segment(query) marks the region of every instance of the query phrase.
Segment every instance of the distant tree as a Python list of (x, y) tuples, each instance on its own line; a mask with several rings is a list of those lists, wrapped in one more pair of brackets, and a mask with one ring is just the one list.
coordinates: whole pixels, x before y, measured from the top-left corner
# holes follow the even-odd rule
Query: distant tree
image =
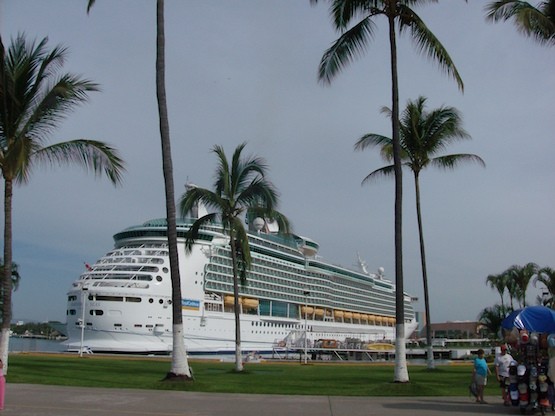
[[(483, 161), (479, 156), (472, 154), (461, 154), (437, 155), (455, 141), (471, 138), (462, 126), (462, 118), (457, 110), (452, 107), (441, 107), (429, 112), (425, 110), (426, 97), (419, 97), (416, 101), (409, 100), (400, 120), (400, 140), (402, 164), (411, 170), (414, 178), (416, 198), (416, 210), (419, 234), (422, 273), (425, 303), (426, 322), (431, 324), (428, 282), (423, 227), (422, 222), (420, 188), (420, 174), (426, 167), (433, 166), (444, 169), (453, 169), (460, 164), (466, 162), (473, 162), (485, 165)], [(391, 138), (374, 133), (370, 133), (361, 137), (355, 144), (355, 150), (361, 150), (376, 146), (380, 147), (382, 158), (387, 161), (393, 161), (393, 142)], [(373, 171), (363, 180), (363, 184), (380, 177), (390, 177), (394, 172), (394, 165), (389, 165)], [(428, 351), (428, 369), (434, 368), (432, 339), (430, 325), (426, 325), (426, 332)], [(392, 118), (392, 111), (385, 106), (381, 111)]]
[(526, 297), (527, 289), (529, 285), (530, 281), (537, 273), (539, 268), (537, 264), (530, 262), (523, 266), (515, 265), (511, 266), (506, 272), (508, 281), (512, 281), (516, 288), (515, 294), (520, 306), (522, 307), (526, 307)]
[(501, 325), (503, 320), (510, 311), (510, 310), (500, 305), (496, 305), (484, 309), (480, 314), (478, 318), (480, 324), (487, 328), (489, 334), (489, 338), (494, 339), (499, 339), (501, 332)]
[(251, 257), (248, 236), (239, 216), (249, 211), (260, 217), (277, 220), (280, 225), (280, 230), (288, 232), (289, 227), (287, 218), (277, 211), (278, 195), (272, 184), (266, 178), (267, 167), (262, 159), (257, 157), (242, 158), (245, 142), (236, 148), (230, 165), (222, 146), (214, 146), (213, 151), (218, 157), (218, 167), (213, 190), (196, 187), (190, 187), (180, 200), (180, 211), (184, 217), (200, 202), (214, 212), (197, 219), (193, 224), (188, 235), (186, 244), (187, 250), (191, 251), (194, 241), (198, 238), (200, 228), (220, 218), (224, 231), (228, 234), (232, 258), (235, 324), (235, 370), (239, 372), (243, 371), (241, 347), (239, 292), (239, 278), (242, 284), (246, 284), (246, 274), (251, 264)]
[[(19, 285), (20, 279), (20, 275), (18, 269), (18, 265), (14, 262), (12, 262), (12, 287), (13, 291), (16, 291)], [(4, 296), (3, 295), (3, 286), (0, 286), (0, 318), (2, 318), (2, 316), (3, 308), (2, 308)], [(4, 277), (4, 266), (3, 261), (0, 257), (0, 276)]]
[(539, 298), (539, 303), (540, 303), (553, 309), (555, 308), (555, 270), (549, 267), (544, 267), (539, 269), (533, 281), (534, 286), (537, 287), (537, 284), (540, 283), (544, 285), (547, 291), (546, 295)]
[(38, 43), (27, 43), (24, 34), (19, 34), (6, 52), (0, 37), (0, 167), (4, 181), (4, 274), (2, 280), (2, 338), (0, 344), (0, 355), (6, 367), (8, 355), (10, 322), (12, 317), (12, 198), (14, 184), (27, 183), (35, 165), (66, 165), (75, 164), (94, 171), (98, 175), (104, 174), (115, 184), (120, 183), (123, 170), (123, 163), (115, 149), (99, 141), (80, 139), (47, 145), (47, 139), (68, 113), (88, 99), (88, 93), (99, 90), (97, 84), (70, 73), (58, 74), (65, 60), (66, 49), (60, 46), (48, 51), (46, 46), (47, 37)]
[(533, 6), (530, 2), (518, 0), (501, 0), (490, 2), (486, 7), (487, 19), (494, 22), (502, 21), (513, 20), (518, 30), (528, 36), (532, 37), (541, 44), (555, 45), (555, 0), (539, 1), (537, 6)]
[(496, 289), (500, 295), (501, 301), (501, 307), (505, 309), (504, 300), (504, 294), (507, 288), (507, 274), (491, 274), (486, 278), (486, 282), (492, 289)]
[[(19, 267), (17, 263), (13, 262), (12, 263), (12, 271), (11, 275), (12, 279), (12, 287), (13, 291), (17, 291), (20, 281), (21, 277), (19, 273)], [(0, 276), (4, 276), (4, 264), (2, 259), (0, 257)], [(0, 287), (0, 290), (2, 290), (2, 287)], [(1, 298), (0, 296), (0, 300), (1, 302)]]
[[(395, 244), (396, 321), (395, 363), (394, 382), (408, 382), (409, 378), (406, 360), (403, 265), (402, 256), (402, 177), (401, 154), (399, 135), (399, 93), (397, 59), (397, 28), (400, 33), (408, 31), (417, 48), (424, 52), (426, 56), (437, 61), (443, 70), (454, 78), (462, 91), (464, 83), (447, 51), (416, 12), (414, 8), (431, 2), (428, 0), (329, 0), (331, 17), (335, 28), (341, 35), (324, 54), (319, 65), (319, 80), (328, 84), (350, 63), (365, 52), (367, 46), (373, 39), (377, 19), (383, 17), (387, 22), (388, 36), (390, 52), (392, 112), (392, 135), (395, 184), (394, 230)], [(319, 0), (309, 0), (313, 4), (317, 4)]]

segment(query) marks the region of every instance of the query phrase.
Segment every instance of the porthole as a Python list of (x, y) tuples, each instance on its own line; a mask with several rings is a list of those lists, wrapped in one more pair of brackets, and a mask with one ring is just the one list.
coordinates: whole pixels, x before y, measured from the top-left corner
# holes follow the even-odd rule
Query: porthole
[(159, 299), (159, 304), (163, 304), (163, 299)]
[(155, 301), (151, 298), (149, 298), (149, 303), (153, 303)]
[(168, 273), (169, 269), (167, 267), (163, 267), (162, 271), (165, 273)]
[(156, 276), (156, 280), (159, 282), (161, 282), (163, 280), (161, 276)]

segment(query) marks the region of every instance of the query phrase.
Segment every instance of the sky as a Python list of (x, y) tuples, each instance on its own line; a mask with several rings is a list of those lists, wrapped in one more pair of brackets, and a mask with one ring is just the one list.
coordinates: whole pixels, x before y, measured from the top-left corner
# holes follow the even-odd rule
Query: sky
[[(348, 66), (326, 87), (317, 81), (318, 64), (324, 52), (339, 35), (331, 25), (327, 1), (311, 7), (309, 0), (166, 0), (166, 83), (177, 199), (188, 181), (210, 189), (216, 167), (213, 145), (222, 145), (228, 154), (245, 141), (247, 153), (263, 157), (269, 166), (269, 177), (280, 193), (280, 210), (291, 220), (295, 232), (318, 241), (321, 256), (334, 263), (355, 268), (358, 252), (372, 272), (383, 266), (386, 276), (394, 281), (394, 182), (388, 179), (360, 186), (366, 174), (386, 164), (375, 149), (355, 153), (354, 142), (368, 132), (391, 135), (390, 121), (379, 110), (391, 105), (390, 60), (385, 19), (376, 19), (377, 31), (365, 54)], [(421, 192), (432, 322), (475, 320), (483, 309), (500, 302), (499, 295), (484, 283), (488, 275), (531, 262), (555, 268), (555, 175), (553, 130), (555, 89), (555, 48), (539, 45), (517, 31), (511, 22), (493, 24), (485, 20), (484, 0), (450, 1), (423, 6), (416, 11), (449, 52), (464, 81), (464, 92), (434, 63), (418, 52), (406, 34), (398, 39), (400, 105), (425, 95), (429, 110), (444, 106), (455, 106), (463, 115), (463, 126), (473, 139), (454, 144), (443, 153), (473, 153), (480, 156), (488, 166), (464, 165), (452, 171), (426, 170), (421, 174)], [(65, 320), (67, 291), (89, 263), (93, 263), (113, 247), (112, 235), (128, 227), (166, 214), (155, 87), (155, 35), (156, 9), (154, 0), (97, 0), (91, 14), (86, 13), (86, 0), (0, 0), (0, 33), (6, 46), (21, 31), (30, 39), (48, 38), (50, 49), (61, 43), (70, 50), (62, 71), (79, 74), (101, 85), (101, 89), (66, 118), (50, 139), (51, 143), (80, 138), (102, 140), (118, 148), (127, 165), (121, 187), (76, 167), (37, 167), (29, 183), (14, 189), (13, 251), (21, 276), (20, 288), (14, 293), (14, 320)], [(407, 170), (404, 175), (404, 289), (419, 300), (415, 309), (424, 311), (413, 177)], [(532, 303), (542, 289), (530, 286), (529, 298)]]

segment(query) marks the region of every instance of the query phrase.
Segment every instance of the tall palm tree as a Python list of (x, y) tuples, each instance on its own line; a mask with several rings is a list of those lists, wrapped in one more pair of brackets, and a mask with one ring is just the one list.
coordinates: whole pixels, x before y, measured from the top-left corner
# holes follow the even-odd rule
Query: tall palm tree
[(241, 222), (241, 217), (247, 210), (255, 215), (276, 220), (284, 232), (289, 232), (288, 219), (276, 211), (278, 200), (277, 192), (272, 185), (266, 178), (267, 167), (263, 159), (256, 157), (242, 157), (242, 152), (246, 144), (244, 143), (236, 147), (230, 164), (221, 146), (214, 146), (213, 151), (218, 157), (218, 166), (213, 191), (204, 188), (192, 187), (183, 195), (180, 201), (180, 210), (183, 217), (200, 202), (213, 212), (197, 219), (192, 226), (188, 236), (186, 245), (189, 252), (192, 248), (194, 240), (198, 238), (200, 227), (215, 220), (219, 216), (225, 233), (229, 234), (233, 273), (234, 306), (235, 322), (235, 370), (239, 372), (243, 371), (241, 348), (239, 293), (239, 278), (242, 284), (246, 284), (246, 273), (251, 264), (251, 257), (247, 234)]
[[(405, 332), (404, 293), (402, 249), (402, 182), (401, 151), (399, 139), (399, 92), (397, 68), (397, 38), (396, 25), (401, 33), (408, 30), (417, 47), (429, 57), (435, 59), (448, 74), (455, 78), (461, 90), (463, 89), (463, 82), (448, 53), (439, 41), (417, 14), (414, 7), (438, 0), (329, 0), (331, 5), (330, 10), (335, 28), (341, 35), (323, 55), (319, 68), (319, 81), (329, 85), (338, 73), (355, 58), (362, 54), (373, 37), (377, 18), (384, 17), (387, 21), (389, 37), (391, 77), (393, 157), (394, 162), (395, 184), (394, 228), (395, 244), (396, 321), (395, 366), (394, 382), (409, 382), (406, 359)], [(317, 4), (319, 0), (310, 0), (312, 4)]]
[(530, 262), (523, 266), (518, 265), (514, 265), (509, 268), (506, 272), (508, 280), (514, 282), (516, 289), (516, 299), (518, 300), (521, 307), (526, 307), (526, 294), (529, 283), (532, 278), (537, 275), (539, 268), (537, 264)]
[(548, 293), (540, 298), (541, 303), (551, 308), (555, 308), (555, 269), (548, 267), (544, 267), (539, 269), (533, 281), (534, 286), (536, 287), (538, 283), (542, 283), (545, 287)]
[[(172, 290), (172, 353), (171, 369), (166, 378), (171, 379), (182, 379), (187, 380), (193, 378), (188, 362), (184, 339), (184, 332), (182, 310), (182, 299), (177, 240), (176, 209), (170, 134), (165, 84), (165, 51), (164, 0), (157, 0), (156, 7), (156, 89), (159, 117), (159, 124), (162, 154), (162, 158), (166, 205), (167, 232)], [(89, 12), (96, 0), (88, 0), (87, 12)]]
[[(425, 111), (426, 97), (420, 97), (414, 101), (409, 100), (400, 120), (400, 143), (402, 164), (413, 172), (416, 197), (416, 209), (418, 226), (425, 305), (427, 346), (428, 350), (427, 364), (430, 369), (434, 367), (431, 333), (431, 325), (427, 271), (421, 209), (420, 184), (420, 175), (423, 169), (433, 166), (445, 169), (452, 169), (464, 162), (474, 162), (485, 165), (483, 161), (479, 156), (472, 154), (455, 154), (435, 156), (456, 140), (469, 139), (469, 135), (462, 127), (462, 118), (457, 110), (452, 107), (441, 107), (429, 112)], [(383, 160), (391, 161), (393, 152), (393, 139), (373, 133), (369, 133), (361, 137), (355, 144), (355, 150), (363, 150), (369, 147), (379, 146)], [(394, 172), (394, 165), (389, 165), (373, 171), (363, 180), (363, 184), (380, 177), (390, 177)], [(392, 111), (385, 106), (381, 111), (392, 117)]]
[(501, 307), (505, 308), (504, 301), (504, 294), (507, 288), (507, 279), (505, 274), (492, 274), (487, 276), (486, 283), (493, 289), (497, 290), (500, 296), (501, 300)]
[(4, 273), (2, 279), (2, 318), (2, 339), (0, 345), (0, 354), (6, 364), (9, 342), (9, 331), (12, 314), (11, 302), (12, 286), (12, 197), (14, 184), (26, 183), (36, 165), (63, 165), (76, 164), (92, 170), (98, 175), (104, 174), (115, 184), (120, 183), (123, 170), (123, 163), (116, 150), (104, 143), (92, 140), (80, 139), (47, 145), (48, 139), (62, 120), (73, 109), (87, 100), (89, 92), (98, 90), (97, 84), (69, 73), (59, 74), (66, 56), (66, 49), (60, 46), (48, 51), (46, 37), (38, 43), (26, 42), (24, 34), (19, 34), (6, 51), (0, 37), (0, 167), (4, 181)]
[(497, 0), (489, 3), (486, 7), (487, 19), (494, 22), (513, 20), (518, 30), (526, 35), (534, 38), (541, 44), (555, 45), (555, 0), (539, 1), (536, 7), (526, 1), (516, 0)]

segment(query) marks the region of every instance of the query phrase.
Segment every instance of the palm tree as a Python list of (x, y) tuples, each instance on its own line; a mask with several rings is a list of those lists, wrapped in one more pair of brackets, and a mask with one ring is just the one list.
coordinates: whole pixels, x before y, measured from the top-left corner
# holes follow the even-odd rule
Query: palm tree
[(555, 308), (555, 270), (549, 267), (545, 267), (540, 269), (539, 269), (533, 281), (534, 286), (536, 287), (538, 282), (543, 284), (547, 291), (545, 295), (540, 298), (541, 303), (551, 308)]
[(486, 7), (487, 19), (494, 22), (505, 21), (513, 19), (518, 30), (526, 35), (534, 38), (541, 44), (555, 45), (555, 0), (540, 1), (536, 7), (526, 1), (516, 0), (497, 0), (489, 3)]
[(235, 328), (235, 370), (239, 372), (243, 371), (241, 348), (240, 315), (239, 298), (239, 277), (242, 284), (246, 284), (246, 272), (251, 264), (251, 257), (247, 234), (241, 222), (240, 216), (247, 211), (257, 216), (276, 220), (284, 232), (288, 232), (289, 228), (288, 221), (283, 215), (276, 211), (278, 200), (277, 192), (272, 185), (266, 178), (267, 167), (262, 159), (257, 157), (242, 158), (242, 152), (246, 144), (244, 142), (235, 149), (230, 165), (222, 147), (214, 145), (213, 152), (217, 154), (219, 164), (216, 175), (213, 191), (204, 188), (190, 187), (180, 200), (180, 210), (183, 217), (200, 202), (214, 212), (197, 219), (191, 227), (186, 243), (187, 251), (191, 251), (194, 240), (198, 238), (200, 227), (215, 220), (219, 216), (225, 233), (229, 234), (233, 273)]
[(515, 295), (521, 307), (526, 307), (526, 294), (528, 286), (530, 281), (537, 273), (539, 268), (537, 264), (530, 262), (523, 266), (515, 265), (511, 266), (506, 272), (508, 280), (513, 282), (516, 288)]
[[(462, 119), (458, 111), (452, 107), (442, 107), (429, 112), (425, 110), (426, 98), (420, 97), (415, 101), (409, 100), (400, 120), (400, 143), (402, 164), (410, 168), (414, 177), (416, 200), (416, 208), (419, 236), (424, 295), (425, 300), (426, 330), (428, 353), (428, 368), (434, 368), (433, 353), (430, 324), (431, 324), (426, 260), (421, 210), (420, 185), (419, 179), (422, 170), (429, 166), (433, 166), (445, 169), (452, 169), (464, 162), (474, 162), (485, 165), (481, 158), (473, 154), (455, 154), (439, 156), (434, 156), (455, 141), (471, 138), (462, 127)], [(393, 141), (389, 138), (372, 132), (361, 137), (355, 144), (355, 150), (363, 150), (369, 147), (380, 146), (382, 158), (387, 161), (392, 161)], [(388, 177), (394, 173), (394, 165), (388, 165), (372, 172), (363, 180), (363, 184), (380, 177)], [(392, 114), (389, 108), (385, 107), (381, 110), (391, 118)]]
[(97, 84), (69, 73), (58, 75), (66, 56), (66, 49), (60, 46), (48, 51), (46, 37), (38, 43), (27, 43), (23, 34), (19, 34), (6, 51), (0, 37), (0, 166), (4, 183), (4, 272), (2, 280), (2, 337), (0, 345), (0, 356), (6, 364), (9, 342), (9, 331), (12, 314), (11, 304), (12, 284), (12, 197), (14, 184), (27, 183), (35, 165), (63, 165), (76, 164), (92, 170), (98, 175), (104, 174), (115, 184), (121, 182), (123, 163), (115, 149), (99, 141), (80, 139), (47, 145), (47, 139), (65, 116), (77, 106), (88, 99), (88, 93), (99, 90)]
[[(397, 37), (395, 26), (397, 25), (401, 33), (408, 30), (417, 47), (430, 57), (436, 60), (447, 73), (455, 78), (461, 90), (463, 89), (463, 82), (446, 50), (417, 14), (413, 7), (430, 2), (430, 0), (328, 0), (331, 4), (330, 10), (335, 28), (342, 34), (323, 55), (319, 68), (319, 80), (328, 85), (339, 72), (356, 57), (360, 56), (373, 38), (377, 17), (384, 17), (388, 24), (392, 90), (392, 130), (395, 183), (394, 230), (395, 242), (396, 321), (395, 366), (394, 382), (409, 382), (406, 358), (405, 333), (404, 292), (402, 250), (402, 180), (401, 151), (399, 139), (399, 93), (397, 67)], [(317, 4), (319, 0), (310, 0), (312, 4)]]
[[(179, 267), (175, 198), (170, 134), (165, 84), (165, 47), (164, 0), (157, 0), (156, 13), (157, 18), (156, 23), (157, 28), (156, 45), (156, 89), (159, 117), (159, 123), (162, 153), (163, 171), (165, 190), (167, 231), (172, 291), (172, 355), (171, 368), (165, 379), (179, 379), (188, 380), (192, 378), (192, 374), (188, 362), (184, 339), (183, 317), (181, 307), (182, 303), (181, 282)], [(89, 12), (96, 0), (88, 0), (87, 12)]]
[(495, 305), (492, 307), (486, 308), (479, 314), (478, 320), (482, 325), (488, 329), (489, 334), (490, 338), (494, 339), (499, 338), (501, 331), (501, 325), (503, 320), (509, 311), (504, 307), (500, 305)]
[(505, 274), (496, 274), (498, 275), (491, 274), (493, 275), (488, 275), (486, 279), (486, 283), (493, 289), (497, 290), (500, 296), (501, 300), (501, 307), (505, 308), (504, 301), (504, 294), (507, 287), (507, 279)]

